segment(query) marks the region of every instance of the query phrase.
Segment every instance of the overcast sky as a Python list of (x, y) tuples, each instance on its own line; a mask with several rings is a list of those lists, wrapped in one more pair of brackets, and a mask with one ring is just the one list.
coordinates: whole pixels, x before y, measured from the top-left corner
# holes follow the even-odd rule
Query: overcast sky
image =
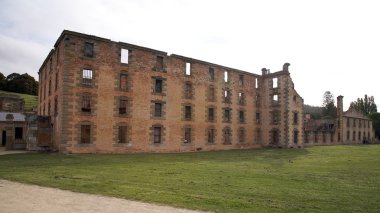
[(273, 72), (281, 70), (284, 63), (289, 62), (291, 75), (298, 93), (303, 97), (306, 104), (321, 105), (323, 93), (329, 89), (335, 96), (344, 95), (345, 110), (351, 101), (366, 94), (374, 96), (380, 106), (379, 72), (380, 54), (380, 2), (367, 0), (314, 0), (272, 0), (252, 1), (232, 0), (228, 1), (218, 0), (184, 0), (130, 0), (118, 1), (96, 0), (56, 0), (0, 0), (0, 71), (5, 75), (15, 72), (22, 73), (26, 72), (38, 79), (38, 69), (61, 33), (63, 29), (71, 30), (134, 44), (194, 58), (259, 74), (264, 66)]

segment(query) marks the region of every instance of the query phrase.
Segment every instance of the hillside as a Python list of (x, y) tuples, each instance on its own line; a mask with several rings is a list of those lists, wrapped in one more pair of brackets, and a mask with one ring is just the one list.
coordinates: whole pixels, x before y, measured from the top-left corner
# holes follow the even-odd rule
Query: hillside
[(24, 109), (26, 110), (24, 111), (31, 111), (33, 107), (36, 108), (37, 106), (38, 100), (38, 96), (33, 96), (33, 95), (17, 93), (5, 91), (1, 91), (0, 89), (0, 94), (7, 94), (16, 95), (24, 99), (25, 103)]

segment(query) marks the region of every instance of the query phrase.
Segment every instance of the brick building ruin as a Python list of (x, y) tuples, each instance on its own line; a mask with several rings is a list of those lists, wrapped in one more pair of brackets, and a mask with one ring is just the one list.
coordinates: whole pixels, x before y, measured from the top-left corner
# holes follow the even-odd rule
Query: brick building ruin
[(303, 99), (295, 90), (288, 68), (290, 64), (286, 63), (281, 71), (271, 73), (265, 67), (260, 75), (199, 60), (130, 44), (65, 30), (60, 36), (39, 70), (39, 94), (38, 115), (51, 117), (53, 147), (63, 153), (99, 153), (148, 152), (175, 152), (205, 150), (245, 149), (265, 146), (284, 147), (298, 147), (303, 145)]

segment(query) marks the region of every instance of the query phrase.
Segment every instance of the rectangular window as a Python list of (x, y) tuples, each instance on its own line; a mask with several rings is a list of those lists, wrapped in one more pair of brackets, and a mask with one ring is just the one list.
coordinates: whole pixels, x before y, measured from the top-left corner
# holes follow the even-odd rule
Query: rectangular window
[(22, 139), (23, 137), (23, 128), (21, 127), (15, 127), (15, 139)]
[(51, 74), (53, 69), (52, 58), (50, 58), (49, 63), (49, 70)]
[(126, 115), (127, 113), (127, 102), (128, 104), (127, 100), (123, 99), (120, 99), (119, 104), (119, 114), (122, 115)]
[(84, 51), (84, 55), (87, 57), (93, 57), (94, 53), (93, 55), (94, 49), (94, 45), (93, 43), (85, 42)]
[(57, 116), (58, 114), (58, 102), (57, 97), (55, 97), (54, 102), (54, 115)]
[(185, 74), (187, 75), (191, 75), (191, 64), (187, 62), (186, 63), (186, 67)]
[(48, 89), (48, 94), (50, 97), (51, 93), (51, 79), (49, 80)]
[(209, 80), (213, 81), (214, 79), (214, 68), (211, 68), (210, 66), (209, 71)]
[(298, 114), (299, 113), (295, 112), (293, 114), (293, 122), (294, 124), (298, 124)]
[(127, 126), (119, 126), (118, 129), (118, 143), (127, 143)]
[(260, 124), (261, 121), (260, 114), (259, 112), (256, 112), (256, 123), (259, 124)]
[(275, 112), (272, 112), (272, 123), (274, 124), (278, 124), (279, 122), (279, 114), (276, 110)]
[(255, 87), (257, 90), (258, 86), (258, 79), (256, 77), (255, 82)]
[(244, 143), (245, 139), (245, 131), (242, 127), (240, 130), (239, 128), (239, 137), (238, 135), (239, 139), (239, 143)]
[(209, 101), (215, 101), (215, 88), (213, 87), (209, 87), (208, 92), (208, 97)]
[(245, 121), (245, 115), (244, 111), (239, 111), (239, 121), (240, 123), (244, 123)]
[(277, 88), (278, 86), (278, 78), (274, 78), (272, 79), (273, 83), (273, 88)]
[(81, 125), (81, 138), (80, 142), (84, 144), (92, 143), (91, 142), (91, 125)]
[(161, 117), (162, 115), (162, 103), (155, 103), (154, 108), (154, 116), (157, 117)]
[(159, 72), (160, 71), (164, 70), (164, 57), (162, 56), (157, 56), (156, 59), (156, 68)]
[(161, 141), (161, 129), (162, 131), (161, 127), (154, 127), (154, 137), (153, 141), (156, 145), (157, 144), (161, 143), (162, 139)]
[(346, 126), (349, 127), (350, 127), (350, 120), (351, 119), (347, 118), (347, 122)]
[(191, 143), (191, 128), (185, 128), (185, 136), (184, 139), (185, 137), (184, 143)]
[(260, 106), (260, 95), (258, 94), (256, 94), (255, 103), (257, 107)]
[(230, 122), (231, 120), (231, 109), (224, 109), (224, 121), (226, 122)]
[(129, 62), (129, 50), (127, 49), (121, 49), (121, 63), (128, 64)]
[(49, 99), (48, 106), (48, 114), (50, 117), (51, 107), (50, 101)]
[(127, 91), (128, 89), (128, 84), (127, 79), (128, 81), (128, 75), (126, 74), (120, 74), (120, 90)]
[(214, 116), (215, 118), (214, 113), (214, 108), (208, 108), (208, 120), (210, 121), (214, 121)]
[(90, 69), (83, 69), (82, 74), (82, 83), (86, 85), (91, 85), (92, 83), (93, 75), (93, 71)]
[(215, 141), (215, 129), (208, 129), (208, 141), (207, 139), (208, 143), (213, 144)]
[(309, 143), (309, 133), (308, 132), (304, 132), (304, 137), (305, 143)]
[(298, 131), (294, 131), (294, 135), (293, 140), (294, 144), (298, 144)]
[(224, 71), (224, 82), (228, 82), (229, 78), (228, 72), (226, 71)]
[(314, 142), (317, 143), (318, 143), (318, 135), (317, 131), (314, 131)]
[(192, 94), (192, 84), (190, 82), (186, 82), (185, 85), (185, 92), (184, 90), (185, 94), (185, 98), (187, 99), (191, 99), (193, 95)]
[(192, 116), (192, 111), (191, 113), (192, 109), (191, 106), (185, 106), (185, 118), (186, 120), (190, 120)]
[(223, 130), (224, 142), (224, 144), (231, 144), (231, 130), (228, 128), (227, 128)]
[(225, 89), (224, 92), (224, 102), (227, 103), (231, 103), (231, 92), (227, 89)]
[(91, 96), (89, 95), (83, 95), (82, 98), (82, 106), (81, 111), (84, 112), (90, 113), (91, 111)]
[(245, 103), (245, 98), (244, 93), (240, 92), (238, 94), (238, 101), (240, 105), (244, 105)]
[(273, 96), (273, 101), (276, 102), (278, 101), (278, 95), (276, 94), (274, 95)]
[(155, 93), (162, 93), (163, 89), (163, 80), (161, 79), (155, 79)]
[(59, 74), (60, 73), (56, 72), (55, 79), (55, 90), (56, 92), (58, 88), (58, 84), (59, 80), (58, 82), (59, 78), (58, 80), (59, 76)]
[(347, 134), (346, 136), (347, 140), (350, 140), (350, 131), (347, 131), (346, 135)]
[(239, 86), (244, 86), (244, 75), (239, 75)]

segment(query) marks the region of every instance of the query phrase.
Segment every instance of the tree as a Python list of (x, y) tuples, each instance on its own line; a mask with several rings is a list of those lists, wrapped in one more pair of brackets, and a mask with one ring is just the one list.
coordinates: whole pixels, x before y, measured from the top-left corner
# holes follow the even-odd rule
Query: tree
[(363, 98), (358, 98), (357, 101), (351, 102), (350, 107), (354, 107), (353, 108), (367, 116), (373, 113), (376, 113), (377, 111), (377, 107), (375, 103), (374, 98), (373, 96), (368, 97), (366, 93), (363, 100)]
[(322, 114), (323, 108), (318, 106), (313, 106), (305, 104), (304, 105), (304, 113), (312, 115), (311, 116), (311, 118), (316, 119), (320, 119), (322, 118)]
[(370, 114), (369, 117), (370, 117), (372, 121), (372, 125), (375, 131), (375, 136), (376, 138), (380, 138), (380, 113), (375, 112), (375, 113)]
[(4, 75), (0, 72), (0, 90), (4, 90), (6, 86), (6, 79)]
[(26, 73), (21, 75), (17, 73), (13, 73), (9, 75), (8, 75), (6, 79), (6, 88), (3, 90), (14, 92), (27, 94), (36, 95), (38, 94), (38, 82), (36, 82), (34, 78)]
[(326, 91), (323, 96), (322, 109), (323, 107), (322, 114), (324, 118), (335, 118), (336, 116), (336, 112), (337, 110), (335, 104), (334, 96), (330, 91)]

